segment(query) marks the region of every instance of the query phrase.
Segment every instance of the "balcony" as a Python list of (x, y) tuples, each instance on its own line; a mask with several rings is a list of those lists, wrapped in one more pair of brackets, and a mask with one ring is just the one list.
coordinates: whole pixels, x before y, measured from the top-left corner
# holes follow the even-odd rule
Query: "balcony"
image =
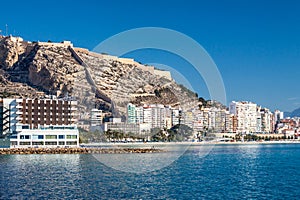
[(19, 115), (23, 114), (23, 112), (21, 111), (17, 111), (16, 114)]

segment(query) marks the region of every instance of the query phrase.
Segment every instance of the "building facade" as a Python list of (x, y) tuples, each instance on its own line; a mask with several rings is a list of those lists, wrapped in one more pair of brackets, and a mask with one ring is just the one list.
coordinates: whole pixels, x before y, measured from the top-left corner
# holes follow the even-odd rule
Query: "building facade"
[(28, 146), (79, 146), (79, 133), (76, 124), (76, 108), (77, 102), (70, 99), (2, 99), (1, 121), (3, 121), (2, 126), (2, 135), (9, 135), (10, 137), (11, 145), (16, 147), (19, 146), (23, 147)]
[(102, 110), (97, 109), (93, 109), (91, 110), (90, 119), (90, 125), (89, 130), (92, 132), (96, 131), (100, 131), (102, 130), (101, 126), (102, 126), (103, 119), (103, 115)]
[(234, 101), (230, 103), (230, 105), (229, 109), (230, 113), (235, 115), (237, 119), (236, 118), (237, 122), (236, 132), (239, 133), (246, 133), (246, 134), (250, 133), (254, 133), (258, 130), (256, 130), (257, 126), (257, 105), (254, 103), (244, 101), (240, 102), (236, 102)]

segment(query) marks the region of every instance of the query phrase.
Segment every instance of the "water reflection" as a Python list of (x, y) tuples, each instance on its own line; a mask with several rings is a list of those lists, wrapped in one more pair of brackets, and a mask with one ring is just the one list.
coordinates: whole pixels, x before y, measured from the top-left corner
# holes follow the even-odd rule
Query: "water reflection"
[[(189, 145), (181, 144), (156, 144), (154, 147), (152, 143), (152, 146), (143, 146), (143, 148), (155, 148), (163, 150), (165, 152), (155, 153), (145, 153), (139, 154), (141, 153), (125, 154), (93, 154), (94, 157), (103, 164), (116, 170), (119, 170), (124, 172), (137, 173), (144, 173), (153, 171), (158, 170), (170, 165), (176, 160), (188, 149)], [(111, 147), (114, 148), (119, 148), (117, 147)], [(139, 146), (134, 146), (137, 148)]]

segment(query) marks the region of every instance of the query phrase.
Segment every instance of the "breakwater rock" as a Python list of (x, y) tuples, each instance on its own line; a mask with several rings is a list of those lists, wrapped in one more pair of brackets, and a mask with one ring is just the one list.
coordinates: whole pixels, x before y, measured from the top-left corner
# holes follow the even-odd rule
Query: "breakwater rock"
[(75, 148), (4, 148), (0, 149), (0, 155), (13, 154), (118, 154), (137, 153), (157, 153), (162, 152), (164, 151), (160, 149), (148, 148), (83, 148), (77, 147)]

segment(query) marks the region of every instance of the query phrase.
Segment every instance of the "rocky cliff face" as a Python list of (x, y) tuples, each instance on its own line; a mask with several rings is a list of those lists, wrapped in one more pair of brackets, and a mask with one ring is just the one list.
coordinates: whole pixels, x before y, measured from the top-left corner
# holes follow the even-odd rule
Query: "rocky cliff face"
[(21, 55), (25, 52), (26, 48), (26, 43), (21, 40), (23, 39), (19, 38), (9, 37), (5, 37), (0, 39), (0, 53), (1, 51), (0, 58), (0, 67), (6, 69), (8, 69), (14, 65), (19, 59), (20, 55)]
[(83, 107), (93, 108), (95, 105), (104, 107), (109, 110), (116, 107), (120, 113), (125, 114), (125, 105), (129, 102), (133, 102), (139, 104), (161, 103), (167, 105), (186, 107), (186, 108), (193, 107), (197, 104), (197, 98), (190, 92), (179, 87), (175, 82), (164, 77), (156, 75), (147, 70), (146, 66), (140, 67), (135, 62), (127, 63), (115, 57), (92, 53), (86, 50), (80, 51), (73, 49), (70, 44), (52, 43), (37, 43), (25, 42), (21, 39), (10, 37), (2, 37), (0, 40), (0, 82), (2, 94), (18, 96), (34, 97), (45, 94), (52, 94), (64, 96), (67, 95), (75, 96)]

